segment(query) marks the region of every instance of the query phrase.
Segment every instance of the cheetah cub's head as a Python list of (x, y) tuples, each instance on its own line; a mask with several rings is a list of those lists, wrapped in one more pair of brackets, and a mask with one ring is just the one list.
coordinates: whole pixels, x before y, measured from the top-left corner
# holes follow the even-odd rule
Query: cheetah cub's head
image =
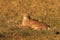
[(27, 19), (31, 19), (29, 15), (30, 14), (24, 14), (24, 17), (22, 18)]

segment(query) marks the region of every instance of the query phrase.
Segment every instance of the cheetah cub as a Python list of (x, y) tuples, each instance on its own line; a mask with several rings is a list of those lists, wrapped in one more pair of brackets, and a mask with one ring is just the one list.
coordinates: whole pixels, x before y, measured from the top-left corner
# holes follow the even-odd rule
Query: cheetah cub
[(28, 15), (30, 14), (25, 14), (23, 17), (22, 26), (25, 26), (30, 27), (34, 30), (48, 30), (46, 29), (50, 30), (50, 27), (45, 23), (41, 22), (31, 19), (32, 18)]

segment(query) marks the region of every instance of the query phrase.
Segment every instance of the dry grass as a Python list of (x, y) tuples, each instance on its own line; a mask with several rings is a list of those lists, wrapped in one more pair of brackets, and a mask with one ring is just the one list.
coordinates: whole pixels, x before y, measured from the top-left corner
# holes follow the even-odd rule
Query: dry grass
[[(60, 1), (58, 0), (0, 0), (0, 40), (60, 40), (60, 34), (56, 34), (56, 32), (60, 32)], [(28, 13), (29, 13), (32, 19), (36, 19), (36, 20), (44, 22), (51, 26), (51, 28), (54, 28), (55, 26), (55, 29), (51, 31), (46, 30), (48, 31), (41, 30), (39, 31), (32, 30), (31, 28), (23, 28), (19, 29), (20, 26), (22, 21), (22, 15), (27, 13)]]

